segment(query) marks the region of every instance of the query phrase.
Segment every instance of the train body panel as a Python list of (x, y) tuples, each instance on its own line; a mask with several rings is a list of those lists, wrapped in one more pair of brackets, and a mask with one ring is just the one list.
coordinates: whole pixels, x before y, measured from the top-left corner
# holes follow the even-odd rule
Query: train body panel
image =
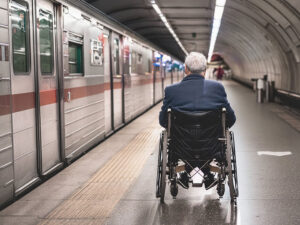
[(103, 139), (105, 132), (104, 104), (104, 95), (105, 87), (108, 86), (105, 82), (104, 73), (109, 73), (109, 71), (105, 71), (105, 55), (102, 51), (110, 46), (104, 44), (104, 36), (108, 36), (108, 31), (101, 26), (96, 24), (94, 25), (89, 22), (91, 18), (87, 15), (82, 19), (82, 11), (71, 6), (64, 10), (63, 20), (64, 38), (64, 91), (65, 99), (64, 103), (65, 135), (65, 154), (68, 159), (72, 159), (90, 148), (93, 143)]
[(164, 86), (166, 87), (172, 84), (172, 76), (171, 71), (168, 71), (168, 68), (164, 68), (164, 75), (165, 73), (164, 78)]
[(130, 59), (130, 70), (128, 77), (126, 74), (125, 85), (125, 117), (127, 121), (133, 118), (150, 107), (153, 103), (153, 83), (152, 60), (152, 50), (136, 42), (131, 42), (129, 55)]
[(46, 179), (50, 175), (88, 150), (120, 127), (129, 122), (162, 99), (165, 85), (179, 80), (181, 71), (176, 71), (178, 79), (162, 65), (163, 52), (123, 27), (100, 14), (78, 1), (22, 0), (2, 1), (0, 3), (0, 67), (0, 176), (0, 207), (8, 203), (38, 182)]

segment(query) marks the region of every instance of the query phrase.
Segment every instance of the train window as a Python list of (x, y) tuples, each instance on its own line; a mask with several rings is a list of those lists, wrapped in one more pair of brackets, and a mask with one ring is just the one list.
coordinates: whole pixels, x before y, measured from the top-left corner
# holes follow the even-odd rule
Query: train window
[(53, 55), (53, 18), (51, 13), (41, 10), (39, 12), (39, 26), (40, 46), (40, 61), (41, 71), (42, 75), (51, 75), (53, 72), (53, 60), (54, 62)]
[(119, 56), (119, 39), (115, 38), (114, 41), (114, 60), (115, 74), (118, 75), (120, 74), (120, 67), (119, 63), (120, 65)]
[(77, 43), (69, 42), (69, 73), (74, 75), (79, 74), (83, 74), (83, 52), (82, 45)]
[(12, 40), (12, 45), (13, 65), (13, 69), (15, 74), (28, 74), (30, 67), (30, 60), (29, 37), (29, 17), (28, 4), (23, 1), (15, 0), (11, 2), (11, 18)]
[(139, 64), (143, 63), (142, 62), (143, 57), (142, 54), (138, 53), (137, 56), (137, 63)]

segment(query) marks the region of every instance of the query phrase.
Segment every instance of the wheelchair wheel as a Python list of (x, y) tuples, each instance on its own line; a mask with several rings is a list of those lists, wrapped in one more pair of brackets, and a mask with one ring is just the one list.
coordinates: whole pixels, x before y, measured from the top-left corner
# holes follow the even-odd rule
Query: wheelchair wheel
[(160, 138), (159, 150), (158, 159), (157, 177), (156, 188), (156, 197), (160, 197), (162, 203), (163, 202), (164, 202), (165, 191), (166, 185), (166, 176), (167, 156), (167, 136), (166, 131), (163, 131)]
[(231, 200), (235, 200), (238, 196), (239, 195), (238, 186), (237, 170), (236, 161), (235, 147), (234, 136), (233, 132), (227, 131), (227, 145), (226, 156), (228, 164), (227, 170), (228, 174), (228, 183), (230, 191), (230, 194)]
[(230, 132), (232, 151), (232, 164), (233, 176), (235, 185), (235, 189), (236, 197), (240, 196), (239, 195), (238, 182), (237, 170), (236, 153), (235, 146), (234, 133), (232, 132)]
[(156, 196), (158, 199), (161, 195), (161, 184), (162, 168), (162, 158), (163, 142), (163, 133), (161, 133), (160, 137), (159, 148), (158, 157), (157, 172), (156, 189)]

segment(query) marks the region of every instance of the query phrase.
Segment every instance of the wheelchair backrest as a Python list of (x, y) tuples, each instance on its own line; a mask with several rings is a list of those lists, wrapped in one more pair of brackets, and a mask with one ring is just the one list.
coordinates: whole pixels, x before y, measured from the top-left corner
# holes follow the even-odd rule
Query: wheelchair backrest
[(192, 160), (193, 159), (200, 159), (206, 160), (211, 157), (220, 149), (221, 145), (219, 138), (224, 137), (224, 125), (223, 121), (225, 117), (223, 115), (224, 111), (221, 109), (216, 110), (196, 112), (188, 112), (172, 110), (169, 113), (168, 130), (170, 142), (170, 149), (175, 152), (178, 156), (180, 158)]

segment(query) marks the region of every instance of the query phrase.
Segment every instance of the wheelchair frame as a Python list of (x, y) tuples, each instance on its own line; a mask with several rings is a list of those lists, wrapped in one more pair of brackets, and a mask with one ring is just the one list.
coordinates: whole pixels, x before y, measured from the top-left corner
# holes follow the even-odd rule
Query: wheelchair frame
[[(222, 128), (223, 132), (222, 137), (218, 139), (223, 145), (221, 155), (221, 159), (218, 163), (218, 167), (214, 168), (218, 174), (217, 192), (220, 198), (222, 198), (225, 192), (226, 177), (229, 188), (231, 200), (235, 202), (237, 197), (239, 196), (238, 183), (237, 171), (236, 158), (235, 147), (234, 134), (226, 125), (226, 109), (222, 107)], [(168, 111), (168, 127), (162, 131), (160, 137), (158, 159), (157, 173), (156, 188), (156, 197), (159, 198), (162, 203), (164, 202), (167, 179), (170, 184), (170, 191), (173, 198), (176, 198), (178, 191), (178, 187), (177, 182), (178, 182), (176, 169), (177, 169), (178, 162), (169, 162), (168, 159), (169, 154), (169, 150), (168, 146), (171, 139), (171, 108)], [(213, 159), (206, 161), (204, 164), (197, 172), (198, 173), (202, 167), (203, 167), (213, 160)], [(194, 169), (187, 161), (181, 159), (184, 163)]]

